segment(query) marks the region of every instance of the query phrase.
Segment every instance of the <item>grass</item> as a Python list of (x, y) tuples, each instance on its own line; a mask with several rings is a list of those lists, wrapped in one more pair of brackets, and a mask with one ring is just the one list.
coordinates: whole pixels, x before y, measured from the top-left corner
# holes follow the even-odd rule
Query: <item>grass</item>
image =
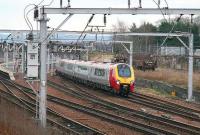
[(135, 91), (139, 93), (151, 95), (155, 95), (160, 97), (164, 97), (171, 98), (173, 97), (168, 93), (163, 91), (160, 91), (155, 89), (145, 88), (137, 87), (136, 86)]
[(91, 52), (93, 53), (89, 53), (89, 60), (93, 61), (102, 62), (107, 62), (111, 61), (112, 57), (113, 59), (113, 54), (109, 53), (97, 52)]
[(56, 131), (52, 129), (48, 130), (49, 129), (44, 129), (38, 125), (36, 121), (24, 110), (16, 106), (11, 103), (8, 103), (8, 101), (3, 99), (0, 96), (0, 135), (57, 135)]
[[(142, 72), (144, 71), (135, 70), (136, 79), (138, 76), (138, 78), (142, 78), (146, 79), (153, 80), (161, 81), (176, 85), (181, 86), (186, 88), (187, 87), (188, 79), (188, 75), (187, 71), (181, 71), (169, 69), (158, 69), (155, 71), (150, 71)], [(193, 76), (193, 86), (195, 90), (200, 90), (200, 73), (194, 73)]]

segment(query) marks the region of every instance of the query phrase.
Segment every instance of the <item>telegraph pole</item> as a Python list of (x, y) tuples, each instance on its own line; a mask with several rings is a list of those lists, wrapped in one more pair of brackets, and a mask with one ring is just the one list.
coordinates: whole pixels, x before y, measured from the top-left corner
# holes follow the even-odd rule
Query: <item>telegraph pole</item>
[(39, 102), (39, 118), (43, 127), (46, 127), (46, 100), (47, 84), (47, 71), (46, 67), (47, 51), (47, 21), (47, 16), (46, 14), (42, 12), (41, 14), (40, 23), (40, 85)]
[(189, 64), (188, 67), (189, 65), (188, 70), (188, 99), (186, 100), (191, 101), (193, 100), (193, 35), (192, 33), (189, 37), (189, 49), (188, 47), (189, 51)]

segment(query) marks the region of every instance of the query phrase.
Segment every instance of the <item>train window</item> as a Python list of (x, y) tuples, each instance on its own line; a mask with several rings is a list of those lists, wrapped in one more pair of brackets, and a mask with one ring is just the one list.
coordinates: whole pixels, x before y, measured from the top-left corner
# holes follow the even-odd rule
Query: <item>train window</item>
[(105, 76), (105, 71), (106, 70), (102, 69), (95, 68), (95, 73), (93, 73), (97, 76)]
[(128, 65), (122, 64), (117, 66), (118, 70), (118, 73), (120, 77), (131, 77), (131, 73), (130, 68)]
[(78, 66), (78, 70), (81, 71), (82, 70), (86, 71), (87, 69), (87, 67), (82, 66)]
[(73, 69), (73, 65), (71, 64), (67, 64), (67, 69), (72, 70)]
[(35, 59), (35, 54), (31, 54), (30, 56), (30, 60), (31, 58), (32, 60)]
[(63, 67), (64, 67), (64, 62), (60, 62), (60, 66)]

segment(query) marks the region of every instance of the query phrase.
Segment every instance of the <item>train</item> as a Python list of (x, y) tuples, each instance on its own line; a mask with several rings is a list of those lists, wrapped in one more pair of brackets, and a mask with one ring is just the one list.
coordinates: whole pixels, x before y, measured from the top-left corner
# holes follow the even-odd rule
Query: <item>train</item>
[(142, 71), (150, 70), (155, 71), (155, 70), (157, 67), (157, 58), (154, 56), (150, 54), (143, 54), (139, 53), (137, 54), (133, 54), (133, 66), (139, 70), (144, 70)]
[(119, 95), (124, 96), (128, 96), (129, 94), (134, 92), (135, 84), (135, 78), (134, 71), (133, 67), (128, 65), (129, 64), (121, 63), (106, 63), (102, 62), (86, 61), (75, 60), (61, 59), (56, 65), (56, 74), (62, 76), (66, 77), (79, 83), (81, 83), (94, 87), (110, 91)]
[[(138, 53), (134, 53), (133, 56), (133, 67), (136, 69), (144, 71), (149, 70), (156, 71), (154, 70), (158, 67), (157, 64), (157, 60), (156, 56), (150, 54)], [(119, 54), (115, 56), (112, 60), (112, 62), (121, 62), (126, 63), (128, 60), (128, 56), (124, 54)]]

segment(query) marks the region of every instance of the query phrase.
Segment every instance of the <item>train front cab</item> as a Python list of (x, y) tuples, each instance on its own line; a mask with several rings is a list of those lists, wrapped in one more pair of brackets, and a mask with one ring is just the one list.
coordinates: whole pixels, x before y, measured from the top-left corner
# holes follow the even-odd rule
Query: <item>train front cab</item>
[(135, 81), (134, 72), (133, 68), (126, 64), (117, 64), (117, 65), (111, 68), (110, 75), (110, 84), (114, 91), (119, 94), (124, 96), (128, 96), (129, 93), (134, 91), (134, 83)]

